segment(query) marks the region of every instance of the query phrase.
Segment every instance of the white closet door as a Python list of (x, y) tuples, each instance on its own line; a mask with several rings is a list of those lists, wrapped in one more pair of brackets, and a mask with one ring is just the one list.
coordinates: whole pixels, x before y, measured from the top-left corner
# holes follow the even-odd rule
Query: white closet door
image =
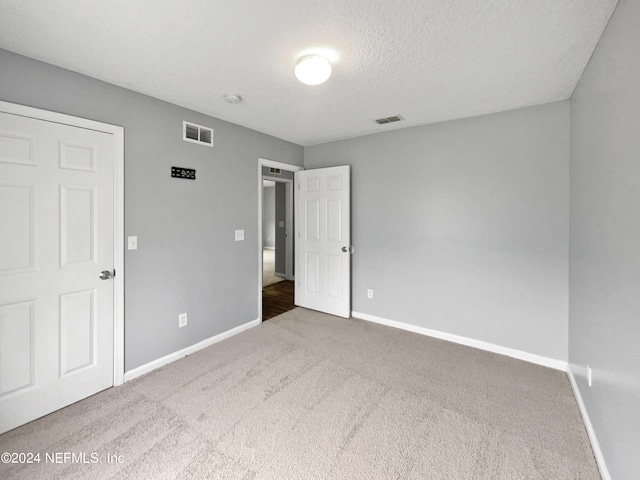
[(84, 398), (113, 385), (113, 302), (114, 288), (112, 279), (114, 256), (114, 174), (115, 140), (111, 134), (0, 112), (0, 434)]

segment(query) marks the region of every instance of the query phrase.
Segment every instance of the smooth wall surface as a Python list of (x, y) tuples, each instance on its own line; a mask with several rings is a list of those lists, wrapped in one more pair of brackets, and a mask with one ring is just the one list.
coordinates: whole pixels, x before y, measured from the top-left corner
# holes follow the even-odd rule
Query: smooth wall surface
[[(618, 5), (571, 99), (571, 202), (569, 362), (612, 479), (640, 479), (640, 54), (640, 2), (633, 0), (621, 0)], [(593, 387), (589, 387), (586, 380), (586, 365), (592, 368)]]
[(275, 193), (276, 189), (274, 185), (269, 187), (263, 187), (263, 221), (262, 225), (263, 231), (263, 247), (275, 248), (276, 242), (275, 238), (276, 232), (276, 206), (275, 202), (276, 198)]
[[(352, 166), (352, 241), (354, 246), (352, 287), (353, 311), (475, 339), (555, 359), (567, 361), (568, 299), (569, 151), (569, 102), (558, 103), (428, 126), (410, 128), (305, 148), (305, 169), (348, 164)], [(367, 288), (374, 291), (374, 299), (366, 299)]]
[[(0, 100), (123, 126), (125, 130), (125, 235), (138, 235), (138, 251), (125, 251), (125, 363), (127, 371), (258, 318), (258, 213), (258, 157), (299, 165), (303, 163), (303, 147), (102, 82), (5, 51), (0, 49)], [(214, 128), (215, 144), (213, 148), (182, 141), (182, 120)], [(197, 169), (197, 181), (172, 179), (169, 174), (171, 165)], [(178, 314), (188, 312), (189, 326), (178, 330)], [(234, 229), (245, 229), (245, 241), (234, 242)], [(239, 107), (223, 104), (225, 109)]]

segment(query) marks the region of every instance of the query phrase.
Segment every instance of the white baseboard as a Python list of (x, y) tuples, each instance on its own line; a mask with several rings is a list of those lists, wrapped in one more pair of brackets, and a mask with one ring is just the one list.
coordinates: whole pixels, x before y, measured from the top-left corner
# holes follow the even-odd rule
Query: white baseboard
[(295, 276), (293, 275), (288, 276), (284, 273), (276, 272), (274, 272), (274, 275), (279, 277), (290, 281), (294, 281), (295, 280)]
[(574, 376), (570, 368), (568, 368), (567, 372), (573, 392), (575, 397), (592, 447), (601, 476), (603, 480), (611, 480), (611, 478), (604, 457), (588, 414)]
[(392, 320), (386, 319), (363, 313), (353, 311), (351, 316), (364, 320), (417, 333), (428, 336), (448, 341), (515, 358), (554, 369), (567, 372), (568, 363), (564, 361), (538, 355), (470, 338), (430, 329)]
[(129, 371), (125, 372), (124, 377), (124, 382), (127, 382), (147, 373), (187, 356), (216, 343), (240, 333), (261, 323), (259, 318), (204, 340), (198, 343), (160, 358)]

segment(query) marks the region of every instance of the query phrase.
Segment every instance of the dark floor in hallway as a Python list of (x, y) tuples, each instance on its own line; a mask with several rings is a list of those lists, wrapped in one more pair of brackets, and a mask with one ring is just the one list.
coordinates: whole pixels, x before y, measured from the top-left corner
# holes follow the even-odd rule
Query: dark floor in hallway
[(295, 308), (294, 301), (294, 281), (283, 281), (263, 288), (262, 303), (262, 320), (264, 321), (286, 312)]

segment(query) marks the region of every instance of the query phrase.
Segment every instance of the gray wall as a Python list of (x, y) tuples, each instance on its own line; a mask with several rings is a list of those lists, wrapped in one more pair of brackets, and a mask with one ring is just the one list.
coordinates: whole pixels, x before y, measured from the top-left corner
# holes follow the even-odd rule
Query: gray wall
[[(258, 318), (258, 157), (299, 165), (304, 161), (302, 147), (81, 75), (0, 50), (0, 100), (59, 112), (122, 126), (125, 130), (125, 235), (138, 235), (138, 250), (125, 252), (125, 353), (126, 371)], [(183, 142), (181, 134), (183, 119), (215, 128), (215, 148)], [(197, 181), (170, 179), (171, 165), (197, 169)], [(180, 312), (189, 312), (189, 326), (178, 330), (177, 316)], [(234, 242), (234, 229), (245, 229), (245, 242)]]
[[(282, 182), (277, 182), (275, 188), (275, 199), (276, 239), (275, 266), (275, 272), (284, 274), (286, 269), (286, 191), (287, 185)], [(280, 227), (280, 222), (285, 222), (284, 227)]]
[(276, 189), (274, 185), (270, 187), (263, 187), (263, 247), (268, 247), (275, 248), (276, 244), (276, 203), (275, 205), (276, 197), (275, 193)]
[[(555, 359), (567, 360), (568, 299), (569, 102), (559, 103), (427, 126), (410, 128), (305, 148), (305, 169), (344, 164), (352, 165), (352, 242), (354, 246), (352, 293), (354, 311), (485, 341)], [(366, 299), (366, 289), (374, 289), (374, 299)]]
[[(571, 206), (569, 355), (570, 365), (612, 477), (616, 479), (640, 478), (640, 136), (640, 1), (621, 0), (618, 5), (571, 99)], [(592, 367), (593, 387), (588, 387), (585, 375), (587, 363)]]

